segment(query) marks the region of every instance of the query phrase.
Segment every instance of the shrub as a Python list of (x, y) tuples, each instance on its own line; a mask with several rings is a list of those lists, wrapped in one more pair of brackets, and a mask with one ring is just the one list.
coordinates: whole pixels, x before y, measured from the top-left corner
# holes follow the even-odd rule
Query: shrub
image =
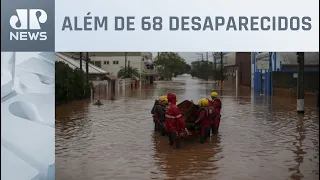
[(87, 84), (86, 82), (86, 78), (85, 74), (81, 69), (77, 68), (73, 70), (73, 69), (69, 67), (66, 63), (62, 62), (55, 62), (55, 95), (56, 105), (60, 104), (67, 103), (73, 100), (77, 100), (89, 98), (91, 94), (91, 89), (94, 85), (91, 83)]

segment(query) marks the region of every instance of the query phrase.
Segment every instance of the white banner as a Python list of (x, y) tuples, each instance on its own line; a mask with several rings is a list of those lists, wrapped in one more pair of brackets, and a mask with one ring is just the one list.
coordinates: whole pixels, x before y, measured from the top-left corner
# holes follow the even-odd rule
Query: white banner
[(261, 61), (257, 61), (257, 69), (262, 70), (269, 70), (270, 66), (269, 61), (259, 60)]
[(164, 51), (192, 52), (199, 51), (222, 51), (226, 52), (257, 51), (277, 52), (282, 51), (319, 51), (319, 0), (307, 0), (303, 1), (295, 0), (273, 0), (263, 3), (252, 0), (213, 0), (163, 0), (159, 1), (141, 0), (116, 0), (112, 1), (100, 0), (55, 0), (55, 50), (59, 52), (74, 51), (90, 52), (105, 51), (134, 51), (138, 52), (143, 51), (153, 52)]

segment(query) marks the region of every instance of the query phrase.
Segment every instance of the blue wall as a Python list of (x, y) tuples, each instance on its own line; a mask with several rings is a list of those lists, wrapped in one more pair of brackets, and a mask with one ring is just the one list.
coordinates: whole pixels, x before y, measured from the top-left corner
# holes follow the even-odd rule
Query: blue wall
[[(289, 72), (296, 72), (296, 70), (288, 69), (287, 69), (281, 64), (279, 57), (279, 53), (277, 52), (269, 52), (268, 61), (269, 59), (269, 69), (265, 70), (261, 70), (257, 69), (256, 62), (256, 56), (262, 52), (255, 52), (257, 53), (252, 53), (253, 57), (253, 61), (252, 63), (254, 66), (253, 81), (253, 85), (254, 91), (260, 94), (271, 95), (273, 95), (272, 76), (272, 72), (276, 71)], [(319, 72), (319, 69), (305, 69), (305, 72)], [(264, 80), (262, 79), (264, 76)]]
[[(254, 91), (261, 94), (269, 95), (273, 95), (272, 78), (272, 71), (280, 71), (281, 69), (281, 65), (277, 62), (278, 60), (278, 53), (274, 52), (269, 52), (268, 61), (269, 59), (269, 69), (263, 70), (257, 69), (256, 62), (256, 56), (262, 52), (256, 52), (258, 53), (253, 53), (254, 74)], [(264, 80), (263, 82), (263, 78), (264, 76)]]
[(254, 91), (260, 94), (262, 93), (262, 89), (261, 86), (262, 88), (261, 84), (262, 80), (261, 75), (263, 73), (259, 72), (254, 72)]

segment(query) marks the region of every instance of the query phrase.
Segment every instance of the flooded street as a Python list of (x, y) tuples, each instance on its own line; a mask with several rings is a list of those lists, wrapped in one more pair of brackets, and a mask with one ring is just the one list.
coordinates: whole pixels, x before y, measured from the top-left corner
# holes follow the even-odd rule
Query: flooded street
[(249, 89), (241, 89), (237, 90), (225, 87), (223, 91), (216, 91), (221, 95), (222, 105), (222, 118), (218, 136), (211, 137), (210, 143), (200, 144), (198, 139), (186, 139), (182, 141), (180, 150), (175, 150), (169, 147), (167, 137), (162, 137), (153, 131), (153, 123), (150, 111), (156, 98), (169, 92), (177, 93), (178, 103), (186, 99), (196, 102), (203, 97), (208, 97), (214, 88), (214, 84), (185, 76), (178, 77), (170, 82), (157, 82), (153, 85), (134, 90), (121, 93), (116, 101), (102, 100), (103, 106), (94, 106), (91, 100), (79, 101), (56, 107), (56, 180), (114, 180), (182, 179), (253, 180), (275, 180), (298, 179), (313, 180), (319, 179), (319, 111), (313, 104), (309, 106), (306, 101), (305, 114), (302, 118), (296, 114), (296, 99), (276, 98), (271, 99), (261, 96), (251, 95)]

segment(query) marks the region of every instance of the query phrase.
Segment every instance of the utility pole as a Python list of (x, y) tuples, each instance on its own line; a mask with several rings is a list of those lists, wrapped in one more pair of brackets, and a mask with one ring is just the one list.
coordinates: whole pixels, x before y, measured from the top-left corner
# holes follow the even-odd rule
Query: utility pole
[(303, 114), (304, 112), (304, 52), (297, 52), (298, 68), (297, 89), (297, 113), (299, 114)]
[(217, 68), (216, 57), (214, 53), (212, 53), (214, 61), (214, 77), (216, 81), (216, 77), (217, 73), (215, 72), (217, 72)]
[(209, 56), (207, 51), (206, 54), (206, 60), (209, 61)]
[(221, 64), (220, 71), (221, 69), (221, 87), (223, 87), (224, 76), (223, 67), (223, 52), (220, 52)]
[(128, 77), (131, 77), (131, 75), (130, 72), (131, 74), (130, 69), (130, 59), (128, 62)]
[(87, 52), (86, 55), (86, 81), (88, 85), (89, 81), (89, 72), (88, 74), (89, 68), (89, 59), (90, 61), (89, 56), (89, 52)]
[(82, 52), (80, 52), (80, 69), (83, 70), (82, 63)]
[[(208, 52), (206, 52), (206, 59), (205, 66), (206, 80), (207, 82), (209, 80), (210, 72), (211, 69), (209, 67), (209, 61), (208, 57), (209, 59)], [(203, 53), (202, 56), (203, 58)]]
[(127, 52), (125, 52), (125, 79), (127, 75)]

